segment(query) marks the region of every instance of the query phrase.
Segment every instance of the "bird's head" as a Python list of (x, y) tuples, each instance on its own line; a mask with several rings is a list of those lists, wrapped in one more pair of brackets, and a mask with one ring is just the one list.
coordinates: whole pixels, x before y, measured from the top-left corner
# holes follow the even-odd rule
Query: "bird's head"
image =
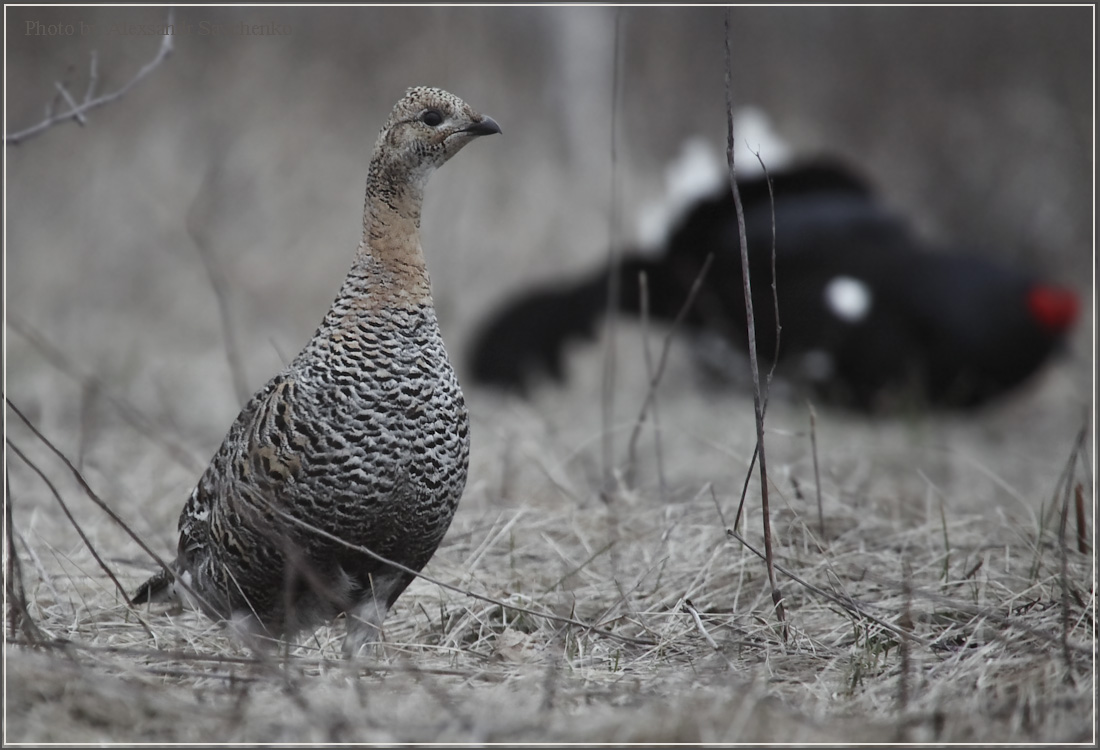
[(421, 188), (432, 171), (440, 166), (476, 137), (502, 132), (499, 125), (490, 117), (478, 113), (461, 99), (442, 89), (427, 87), (413, 87), (397, 102), (381, 131), (375, 149), (375, 160), (383, 160), (389, 169), (407, 168), (409, 177)]
[(1073, 326), (1077, 319), (1079, 311), (1079, 302), (1075, 293), (1071, 290), (1046, 284), (1036, 284), (1029, 289), (1027, 299), (1028, 307), (1034, 321), (1050, 336), (1057, 337), (1065, 335)]

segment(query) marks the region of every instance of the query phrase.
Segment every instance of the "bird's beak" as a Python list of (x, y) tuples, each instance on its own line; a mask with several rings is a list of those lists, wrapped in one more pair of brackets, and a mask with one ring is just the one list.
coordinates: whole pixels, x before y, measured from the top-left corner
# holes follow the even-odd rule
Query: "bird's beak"
[(474, 136), (481, 136), (502, 133), (501, 129), (494, 119), (488, 116), (482, 116), (481, 120), (457, 131), (467, 133)]

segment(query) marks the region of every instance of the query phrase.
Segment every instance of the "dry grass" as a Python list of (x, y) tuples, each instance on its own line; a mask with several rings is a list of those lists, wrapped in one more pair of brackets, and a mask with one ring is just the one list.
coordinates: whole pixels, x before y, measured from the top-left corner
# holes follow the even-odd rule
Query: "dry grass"
[[(568, 388), (546, 387), (525, 403), (467, 387), (475, 444), (467, 493), (443, 546), (424, 572), (502, 605), (418, 580), (398, 602), (385, 626), (386, 644), (354, 667), (340, 658), (341, 623), (318, 631), (273, 660), (259, 661), (201, 615), (156, 607), (130, 611), (41, 479), (8, 450), (6, 497), (30, 626), (10, 628), (17, 601), (6, 598), (5, 739), (9, 742), (885, 742), (1088, 742), (1094, 740), (1095, 553), (1078, 551), (1076, 513), (1062, 535), (1060, 478), (1092, 399), (1093, 322), (1084, 319), (1066, 356), (1011, 400), (970, 415), (920, 415), (877, 421), (816, 407), (814, 451), (807, 404), (777, 393), (768, 404), (767, 437), (775, 556), (786, 606), (791, 638), (780, 637), (763, 562), (729, 534), (755, 440), (751, 396), (699, 381), (683, 341), (675, 341), (654, 400), (660, 415), (660, 466), (652, 419), (639, 432), (629, 485), (602, 495), (602, 341), (572, 351)], [(501, 143), (479, 144), (439, 174), (426, 206), (424, 233), (445, 335), (459, 364), (472, 323), (517, 283), (600, 262), (607, 231), (606, 112), (556, 110), (559, 26), (535, 34), (520, 12), (359, 10), (311, 30), (305, 9), (288, 14), (299, 30), (290, 48), (181, 39), (145, 101), (130, 96), (9, 153), (7, 395), (80, 468), (92, 488), (156, 551), (169, 554), (182, 501), (238, 409), (215, 297), (185, 219), (216, 153), (224, 166), (209, 235), (249, 387), (257, 387), (312, 331), (343, 274), (356, 238), (367, 139), (396, 92), (421, 80), (449, 87), (503, 123)], [(827, 139), (895, 179), (887, 187), (964, 237), (994, 223), (994, 239), (1024, 237), (1070, 278), (1087, 279), (1088, 192), (1071, 149), (1019, 154), (1020, 139), (1057, 143), (1080, 117), (1074, 96), (1030, 119), (997, 123), (1027, 84), (998, 87), (971, 66), (972, 82), (910, 61), (901, 72), (934, 76), (899, 98), (880, 86), (880, 112), (902, 112), (910, 95), (951, 103), (972, 89), (989, 110), (921, 107), (908, 132), (870, 128), (848, 101), (779, 96), (799, 70), (858, 77), (874, 65), (846, 66), (845, 44), (825, 65), (793, 43), (779, 61), (742, 82), (743, 97), (773, 105), (801, 147)], [(668, 10), (625, 19), (621, 178), (624, 225), (642, 199), (659, 191), (663, 162), (700, 121), (722, 135), (722, 47), (720, 10), (690, 23)], [(7, 436), (53, 483), (87, 539), (130, 592), (153, 568), (147, 554), (84, 495), (65, 468), (8, 412)], [(650, 383), (640, 327), (622, 322), (616, 332), (615, 435), (619, 473)], [(855, 11), (818, 26), (788, 11), (747, 16), (736, 53), (746, 68), (786, 38), (813, 40)], [(38, 67), (86, 56), (13, 38), (20, 106), (52, 86)], [(688, 98), (676, 80), (712, 68), (704, 108), (653, 119), (649, 87)], [(956, 48), (941, 29), (872, 13), (855, 30), (909, 28), (944, 60)], [(1004, 21), (998, 41), (1050, 37), (1052, 71), (1071, 57), (1059, 27)], [(98, 72), (106, 91), (150, 58), (154, 45), (115, 59), (103, 39)], [(751, 484), (740, 534), (761, 549), (759, 489)], [(978, 166), (1012, 153), (1021, 180), (992, 180)], [(415, 51), (364, 84), (360, 72), (404, 43)], [(1070, 485), (1094, 493), (1090, 441)], [(982, 196), (993, 216), (938, 213), (937, 200), (975, 207)], [(659, 41), (682, 69), (652, 65), (644, 39)], [(596, 630), (517, 611), (515, 607), (570, 617)], [(919, 189), (948, 173), (959, 192)], [(1093, 505), (1083, 512), (1086, 538), (1093, 540)], [(1032, 176), (1052, 175), (1039, 197)], [(656, 353), (666, 330), (648, 331)]]
[[(599, 499), (598, 434), (546, 421), (535, 407), (485, 399), (479, 410), (479, 449), (469, 490), (444, 546), (426, 569), (431, 576), (511, 605), (573, 617), (606, 632), (598, 633), (474, 599), (419, 580), (405, 594), (386, 623), (386, 646), (352, 669), (340, 659), (339, 623), (294, 646), (276, 663), (258, 661), (198, 613), (127, 609), (88, 552), (26, 472), (13, 465), (16, 530), (30, 617), (46, 643), (34, 649), (17, 633), (7, 646), (9, 741), (822, 741), (1087, 741), (1092, 733), (1094, 608), (1092, 557), (1067, 549), (1068, 662), (1061, 647), (1062, 595), (1057, 524), (973, 466), (982, 456), (938, 453), (942, 438), (964, 438), (971, 425), (947, 421), (876, 428), (873, 444), (822, 449), (825, 535), (819, 535), (808, 434), (783, 434), (779, 426), (800, 409), (777, 405), (772, 437), (781, 460), (772, 475), (777, 506), (773, 521), (778, 563), (833, 599), (788, 579), (781, 580), (793, 637), (784, 644), (772, 608), (763, 561), (728, 536), (718, 512), (731, 519), (753, 435), (744, 398), (719, 396), (716, 411), (732, 416), (706, 423), (698, 418), (708, 406), (690, 392), (661, 394), (670, 471), (668, 497), (660, 498), (652, 465), (642, 465), (642, 486)], [(132, 588), (149, 569), (121, 557), (135, 545), (73, 489), (69, 501), (83, 508), (81, 526)], [(904, 568), (910, 569), (912, 638), (904, 671), (897, 627), (905, 622)], [(818, 417), (826, 446), (840, 429), (858, 441), (858, 426), (833, 423)], [(731, 437), (704, 450), (699, 428), (719, 429), (728, 422)], [(744, 535), (759, 549), (759, 520), (751, 495)], [(868, 462), (902, 464), (887, 475), (853, 457), (866, 449)], [(698, 451), (701, 474), (683, 468), (683, 449)], [(12, 428), (16, 444), (28, 446), (27, 432)], [(155, 513), (167, 519), (176, 509), (166, 502)], [(903, 709), (897, 701), (904, 681), (909, 697)], [(587, 368), (596, 383), (598, 353)]]

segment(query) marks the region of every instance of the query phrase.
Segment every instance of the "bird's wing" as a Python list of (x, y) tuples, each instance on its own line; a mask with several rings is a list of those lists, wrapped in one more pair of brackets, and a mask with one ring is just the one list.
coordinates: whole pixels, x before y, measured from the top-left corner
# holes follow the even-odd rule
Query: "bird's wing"
[(238, 420), (239, 436), (232, 469), (233, 479), (245, 483), (256, 490), (276, 495), (299, 473), (307, 438), (298, 428), (295, 406), (297, 399), (297, 385), (295, 380), (279, 375), (252, 399)]
[(221, 544), (233, 543), (225, 537), (243, 522), (255, 528), (257, 511), (262, 517), (271, 518), (269, 503), (279, 503), (298, 474), (302, 464), (303, 450), (308, 446), (307, 437), (296, 429), (295, 403), (297, 386), (293, 379), (277, 375), (245, 405), (186, 504), (179, 522), (181, 555), (204, 545), (210, 535), (218, 537)]

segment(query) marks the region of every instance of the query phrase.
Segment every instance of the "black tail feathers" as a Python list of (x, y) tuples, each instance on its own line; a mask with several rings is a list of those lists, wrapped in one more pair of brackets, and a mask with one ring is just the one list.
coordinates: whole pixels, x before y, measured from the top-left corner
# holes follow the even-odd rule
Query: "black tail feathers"
[(174, 575), (163, 569), (139, 586), (132, 598), (132, 604), (139, 604), (161, 602), (170, 599), (172, 591), (171, 585), (174, 581)]
[(525, 292), (502, 305), (479, 329), (469, 349), (469, 359), (472, 376), (476, 382), (507, 390), (525, 392), (530, 380), (544, 374), (559, 382), (564, 380), (564, 349), (571, 340), (592, 338), (607, 303), (607, 272), (599, 272), (583, 281), (548, 286)]

